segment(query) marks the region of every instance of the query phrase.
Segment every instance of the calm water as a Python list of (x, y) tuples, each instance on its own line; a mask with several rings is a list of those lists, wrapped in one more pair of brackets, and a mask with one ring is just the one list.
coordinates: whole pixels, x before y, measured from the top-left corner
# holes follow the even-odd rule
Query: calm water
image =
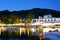
[[(0, 40), (39, 40), (39, 36), (38, 37), (31, 37), (31, 38), (27, 37), (27, 32), (25, 33), (23, 32), (22, 35), (24, 35), (24, 38), (23, 37), (21, 38), (22, 37), (12, 38), (12, 37), (10, 38), (8, 37), (6, 38), (7, 33), (9, 35), (9, 33), (12, 33), (10, 35), (15, 35), (16, 32), (15, 31), (19, 29), (14, 29), (14, 28), (6, 29), (4, 32), (1, 32), (2, 35), (5, 35), (5, 38), (4, 38), (0, 36)], [(17, 33), (19, 34), (20, 32)], [(5, 34), (6, 34), (6, 35)], [(26, 35), (25, 34), (26, 34)], [(19, 36), (19, 35), (18, 36)]]
[(24, 36), (26, 37), (0, 37), (0, 40), (39, 40), (40, 38), (36, 36), (32, 37), (28, 37)]
[(0, 38), (0, 40), (30, 40), (32, 39), (24, 38)]
[(38, 40), (40, 39), (35, 39), (23, 38), (0, 38), (0, 40)]

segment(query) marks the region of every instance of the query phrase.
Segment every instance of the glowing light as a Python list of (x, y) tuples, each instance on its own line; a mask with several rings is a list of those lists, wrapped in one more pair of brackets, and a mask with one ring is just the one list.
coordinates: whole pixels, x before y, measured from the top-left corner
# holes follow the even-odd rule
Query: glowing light
[(7, 29), (5, 27), (1, 27), (1, 30), (4, 31)]
[(35, 32), (34, 28), (32, 28), (32, 32)]

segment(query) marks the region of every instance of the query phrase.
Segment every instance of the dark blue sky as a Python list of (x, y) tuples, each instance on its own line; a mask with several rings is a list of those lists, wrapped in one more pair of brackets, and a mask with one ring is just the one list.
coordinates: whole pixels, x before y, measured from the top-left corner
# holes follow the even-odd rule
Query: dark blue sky
[(13, 10), (22, 10), (35, 8), (45, 8), (49, 9), (58, 10), (60, 11), (60, 0), (0, 0), (0, 10), (8, 10), (12, 11)]

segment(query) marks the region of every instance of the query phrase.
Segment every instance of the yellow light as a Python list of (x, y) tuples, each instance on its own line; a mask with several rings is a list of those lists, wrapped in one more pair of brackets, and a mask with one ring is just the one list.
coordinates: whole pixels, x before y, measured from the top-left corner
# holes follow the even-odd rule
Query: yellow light
[(5, 27), (1, 27), (1, 30), (4, 31), (7, 29)]

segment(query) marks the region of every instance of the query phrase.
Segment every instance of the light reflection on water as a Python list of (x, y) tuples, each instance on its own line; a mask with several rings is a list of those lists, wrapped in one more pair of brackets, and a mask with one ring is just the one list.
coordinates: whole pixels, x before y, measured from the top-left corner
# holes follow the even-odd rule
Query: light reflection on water
[[(13, 28), (6, 27), (8, 28), (2, 27), (0, 29), (0, 34), (2, 30), (3, 31), (6, 31), (7, 30), (11, 32), (12, 31), (16, 31), (20, 30), (18, 31), (23, 32), (27, 31), (30, 32), (28, 31), (35, 32), (36, 32), (36, 27), (35, 29), (33, 28), (17, 28), (11, 27)], [(38, 32), (40, 30), (39, 28)]]
[[(23, 29), (15, 28), (7, 28), (7, 29), (3, 27), (2, 26), (3, 31), (6, 31), (11, 32), (15, 31), (15, 32), (20, 30), (20, 31), (24, 32), (28, 30), (30, 30), (32, 33), (34, 30), (32, 32), (31, 28), (29, 29), (28, 27), (27, 29), (21, 28)], [(7, 38), (3, 39), (5, 38), (0, 38), (0, 40), (30, 40), (32, 39), (24, 38)], [(36, 28), (35, 27), (35, 29), (36, 29)]]

